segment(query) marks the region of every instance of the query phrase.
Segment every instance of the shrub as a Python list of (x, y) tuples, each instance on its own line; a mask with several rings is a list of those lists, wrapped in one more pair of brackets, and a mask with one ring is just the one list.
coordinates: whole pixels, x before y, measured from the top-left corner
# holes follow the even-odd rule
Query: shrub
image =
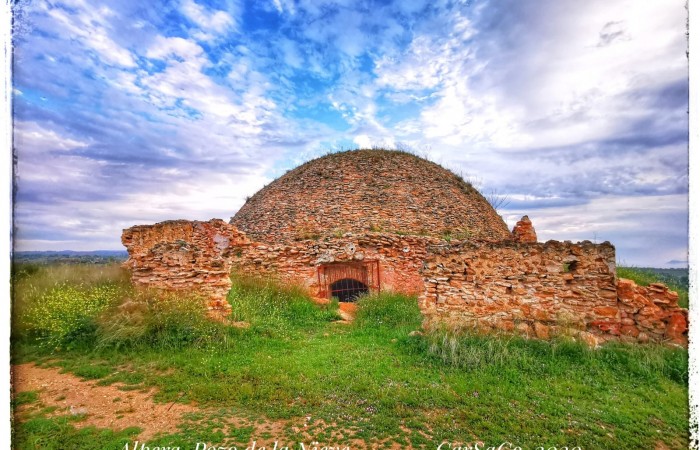
[(30, 334), (35, 337), (44, 345), (52, 347), (68, 346), (92, 338), (96, 327), (95, 318), (120, 296), (120, 290), (116, 284), (104, 284), (88, 287), (77, 285), (61, 284), (41, 294), (37, 300), (29, 305), (23, 319)]
[(515, 348), (520, 337), (512, 336), (502, 336), (493, 334), (485, 335), (471, 329), (457, 330), (440, 327), (428, 331), (425, 337), (428, 354), (447, 365), (464, 369), (476, 369), (488, 366), (500, 366), (507, 361), (517, 366), (523, 366), (529, 364), (532, 360), (531, 356)]
[(207, 309), (204, 301), (200, 296), (179, 292), (149, 291), (138, 291), (130, 298), (125, 299), (121, 304), (104, 312), (98, 320), (98, 347), (131, 347), (141, 345), (160, 348), (181, 348), (191, 345), (207, 345), (213, 343), (228, 344), (226, 326), (210, 319), (207, 315)]
[(16, 282), (22, 279), (29, 277), (34, 276), (41, 270), (41, 266), (37, 264), (33, 263), (15, 263), (13, 262), (11, 266), (11, 278), (12, 282)]
[(437, 360), (446, 365), (464, 370), (485, 370), (490, 368), (500, 371), (513, 370), (540, 375), (555, 375), (585, 367), (595, 373), (610, 371), (615, 373), (617, 377), (630, 377), (650, 381), (665, 378), (683, 385), (688, 384), (688, 354), (685, 349), (665, 347), (657, 344), (646, 345), (619, 343), (608, 343), (597, 349), (589, 348), (585, 343), (563, 336), (550, 341), (530, 340), (514, 335), (481, 334), (472, 329), (451, 330), (444, 327), (429, 330), (424, 337), (418, 337), (408, 344), (413, 353), (423, 352), (430, 360)]
[(407, 330), (414, 330), (420, 327), (422, 320), (422, 316), (419, 309), (416, 297), (407, 295), (390, 292), (383, 292), (376, 294), (372, 294), (360, 297), (357, 303), (357, 312), (355, 320), (355, 324), (359, 329), (368, 330), (390, 330), (405, 334)]
[(108, 285), (113, 286), (117, 289), (127, 291), (130, 287), (128, 272), (117, 264), (93, 265), (83, 264), (48, 264), (39, 266), (33, 264), (17, 263), (15, 267), (15, 274), (12, 278), (12, 300), (13, 332), (24, 337), (29, 330), (26, 318), (30, 309), (35, 308), (37, 304), (45, 302), (44, 298), (54, 292), (70, 286), (76, 290), (84, 291), (97, 286)]
[(227, 299), (232, 307), (232, 320), (249, 322), (254, 328), (260, 329), (267, 334), (284, 334), (294, 329), (313, 329), (314, 325), (339, 319), (337, 301), (326, 305), (319, 305), (314, 303), (303, 288), (293, 285), (285, 286), (268, 279), (234, 277), (232, 288)]

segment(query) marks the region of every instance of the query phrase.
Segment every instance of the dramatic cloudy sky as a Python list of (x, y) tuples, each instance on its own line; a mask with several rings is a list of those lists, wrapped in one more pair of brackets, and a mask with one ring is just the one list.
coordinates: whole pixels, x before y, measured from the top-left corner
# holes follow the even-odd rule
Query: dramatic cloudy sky
[(14, 82), (14, 133), (17, 161), (16, 250), (120, 249), (121, 228), (175, 218), (197, 219), (230, 218), (249, 195), (297, 164), (332, 150), (379, 145), (406, 148), (446, 166), (475, 183), (488, 196), (507, 196), (509, 203), (498, 210), (511, 227), (522, 214), (529, 214), (541, 239), (611, 241), (617, 246), (619, 262), (638, 265), (672, 266), (687, 259), (688, 92), (685, 0), (484, 0), (462, 1), (427, 0), (367, 1), (360, 0), (152, 1), (32, 0), (16, 11)]

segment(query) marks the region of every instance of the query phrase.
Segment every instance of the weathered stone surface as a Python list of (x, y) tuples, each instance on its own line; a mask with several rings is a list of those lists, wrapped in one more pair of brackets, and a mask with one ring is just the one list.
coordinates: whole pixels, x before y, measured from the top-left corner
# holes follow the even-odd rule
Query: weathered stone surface
[(677, 306), (678, 296), (661, 283), (642, 288), (628, 279), (615, 280), (615, 248), (608, 243), (594, 244), (587, 241), (578, 244), (552, 241), (543, 244), (506, 241), (501, 243), (469, 242), (454, 244), (429, 245), (427, 258), (422, 269), (424, 288), (418, 302), (426, 318), (425, 323), (445, 322), (454, 327), (472, 327), (475, 322), (506, 330), (505, 323), (517, 323), (513, 330), (528, 336), (533, 334), (542, 339), (548, 339), (554, 331), (561, 328), (585, 331), (584, 341), (596, 344), (605, 339), (636, 339), (641, 342), (652, 341), (667, 341), (687, 346), (687, 311)]
[(597, 315), (602, 317), (606, 317), (615, 318), (619, 313), (619, 309), (615, 306), (602, 306), (604, 307), (600, 307), (594, 308), (593, 312)]
[(599, 346), (601, 342), (601, 338), (590, 332), (580, 331), (577, 336), (590, 347), (594, 348)]
[(537, 243), (537, 236), (534, 228), (528, 216), (526, 215), (521, 218), (521, 220), (517, 222), (512, 232), (513, 237), (517, 242), (528, 243)]
[(370, 231), (419, 235), (492, 240), (511, 239), (507, 226), (486, 199), (473, 187), (451, 172), (434, 163), (405, 152), (380, 150), (358, 150), (331, 154), (308, 162), (287, 173), (252, 196), (230, 221), (255, 240), (272, 244), (298, 240), (315, 239), (328, 236), (341, 236), (346, 232), (363, 233)]
[(534, 325), (535, 335), (540, 339), (546, 340), (550, 338), (550, 332), (549, 327), (545, 325), (541, 322), (537, 321), (538, 322), (534, 322)]
[(617, 286), (618, 290), (619, 308), (626, 324), (632, 321), (636, 331), (623, 327), (621, 331), (628, 330), (632, 333), (636, 333), (639, 341), (654, 340), (665, 340), (682, 345), (687, 345), (688, 318), (686, 309), (678, 307), (678, 295), (663, 284), (655, 283), (645, 287), (636, 285), (632, 280), (620, 279)]
[(534, 333), (532, 327), (529, 323), (525, 322), (521, 322), (517, 324), (515, 328), (518, 333), (525, 336), (525, 337), (529, 337), (533, 335)]
[(346, 233), (339, 237), (331, 236), (318, 240), (309, 240), (276, 244), (267, 246), (263, 249), (255, 245), (249, 246), (246, 251), (232, 257), (232, 269), (238, 273), (255, 276), (269, 276), (285, 282), (305, 286), (314, 295), (323, 295), (328, 286), (319, 286), (318, 266), (323, 264), (365, 261), (379, 261), (379, 274), (381, 289), (416, 294), (423, 290), (423, 281), (420, 271), (427, 254), (427, 245), (445, 242), (433, 237), (424, 236), (400, 235), (390, 233), (369, 232), (365, 233)]
[(210, 307), (214, 309), (224, 309), (229, 307), (226, 298), (231, 286), (230, 276), (232, 252), (245, 246), (248, 242), (246, 236), (231, 225), (219, 219), (213, 219), (207, 222), (179, 220), (162, 222), (152, 225), (135, 226), (123, 231), (122, 241), (130, 256), (124, 264), (131, 272), (132, 281), (136, 286), (173, 290), (185, 290), (202, 294), (210, 301)]

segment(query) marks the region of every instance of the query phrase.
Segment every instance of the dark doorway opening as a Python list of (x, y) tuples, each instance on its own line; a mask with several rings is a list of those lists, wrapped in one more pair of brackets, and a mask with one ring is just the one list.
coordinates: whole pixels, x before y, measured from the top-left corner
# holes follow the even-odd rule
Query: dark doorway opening
[(357, 280), (349, 278), (345, 278), (335, 282), (330, 285), (331, 291), (331, 297), (336, 297), (341, 302), (354, 302), (360, 295), (368, 293), (369, 289), (367, 285)]
[(364, 261), (358, 261), (336, 262), (328, 264), (323, 264), (318, 267), (318, 276), (319, 296), (325, 298), (337, 297), (342, 302), (352, 302), (361, 294), (380, 291), (380, 283), (379, 262), (375, 260), (366, 260)]

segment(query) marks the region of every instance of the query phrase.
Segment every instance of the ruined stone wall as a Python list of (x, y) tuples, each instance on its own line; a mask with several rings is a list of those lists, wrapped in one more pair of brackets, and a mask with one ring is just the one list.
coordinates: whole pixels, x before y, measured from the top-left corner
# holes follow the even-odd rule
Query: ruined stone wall
[(131, 272), (132, 282), (137, 286), (176, 290), (184, 290), (201, 294), (209, 300), (212, 308), (219, 309), (228, 307), (226, 297), (231, 287), (230, 273), (231, 269), (231, 254), (249, 243), (246, 236), (231, 225), (218, 218), (206, 222), (179, 220), (162, 222), (152, 225), (135, 226), (123, 231), (122, 241), (130, 256), (124, 264)]
[(653, 283), (645, 287), (639, 286), (631, 280), (620, 279), (617, 285), (619, 313), (619, 321), (609, 325), (611, 333), (636, 339), (641, 342), (654, 341), (668, 341), (687, 346), (688, 318), (688, 310), (678, 306), (678, 294), (668, 289), (663, 283)]
[(380, 273), (382, 290), (390, 290), (412, 294), (419, 294), (423, 288), (423, 281), (420, 271), (427, 254), (426, 245), (442, 242), (435, 238), (420, 236), (403, 236), (385, 233), (369, 233), (359, 234), (348, 233), (338, 237), (329, 237), (319, 241), (311, 240), (274, 245), (255, 243), (251, 245), (243, 252), (233, 255), (233, 271), (243, 274), (258, 276), (271, 276), (280, 280), (306, 286), (314, 296), (319, 292), (317, 271), (318, 265), (339, 262), (378, 260)]
[[(419, 302), (427, 326), (437, 323), (458, 327), (472, 327), (513, 331), (545, 339), (556, 333), (574, 334), (593, 345), (608, 339), (623, 339), (633, 341), (666, 341), (687, 345), (688, 311), (677, 306), (678, 296), (660, 283), (641, 288), (628, 280), (616, 280), (614, 247), (608, 243), (532, 242), (531, 232), (520, 233), (525, 239), (499, 242), (447, 241), (433, 237), (384, 233), (351, 233), (319, 239), (269, 245), (250, 241), (245, 234), (220, 219), (205, 222), (179, 220), (132, 227), (123, 231), (122, 240), (130, 255), (124, 266), (131, 268), (133, 284), (140, 286), (197, 292), (209, 299), (211, 308), (221, 310), (229, 307), (226, 298), (231, 286), (230, 273), (273, 277), (281, 281), (305, 286), (315, 296), (327, 286), (319, 286), (318, 267), (325, 264), (378, 260), (382, 289), (420, 295)], [(529, 225), (521, 220), (526, 232)]]
[(587, 241), (578, 244), (550, 241), (546, 243), (467, 243), (431, 247), (423, 272), (425, 289), (419, 300), (427, 325), (437, 321), (451, 326), (502, 329), (546, 339), (553, 333), (572, 333), (593, 344), (605, 339), (620, 338), (643, 341), (668, 339), (682, 344), (684, 331), (683, 312), (667, 289), (657, 286), (646, 288), (632, 287), (623, 282), (618, 286), (615, 274), (615, 248), (608, 243), (594, 244)]

